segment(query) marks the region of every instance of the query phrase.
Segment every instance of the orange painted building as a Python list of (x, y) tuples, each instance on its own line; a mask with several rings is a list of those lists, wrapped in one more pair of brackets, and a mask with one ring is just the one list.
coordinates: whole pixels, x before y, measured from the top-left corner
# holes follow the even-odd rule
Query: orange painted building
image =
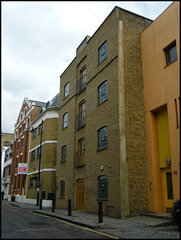
[(155, 213), (170, 212), (174, 201), (180, 197), (180, 114), (180, 33), (180, 2), (175, 1), (146, 29), (141, 33), (142, 49), (143, 77), (144, 81), (144, 95), (145, 101), (146, 123), (147, 145), (148, 169), (149, 206), (149, 211)]

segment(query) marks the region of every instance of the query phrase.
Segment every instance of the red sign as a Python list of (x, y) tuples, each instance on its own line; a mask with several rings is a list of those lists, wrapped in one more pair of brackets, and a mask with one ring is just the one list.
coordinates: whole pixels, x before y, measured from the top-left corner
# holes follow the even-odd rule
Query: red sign
[(19, 163), (18, 166), (18, 174), (27, 174), (27, 163)]

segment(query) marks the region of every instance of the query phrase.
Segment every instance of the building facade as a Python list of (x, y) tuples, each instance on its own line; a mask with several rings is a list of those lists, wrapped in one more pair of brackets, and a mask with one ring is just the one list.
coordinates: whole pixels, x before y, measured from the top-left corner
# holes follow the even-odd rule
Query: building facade
[(91, 38), (87, 35), (76, 51), (76, 56), (60, 77), (60, 95), (57, 146), (57, 150), (56, 175), (57, 179), (56, 208), (67, 208), (68, 199), (71, 199), (73, 209), (97, 214), (98, 208), (98, 201), (103, 201), (103, 214), (109, 216), (121, 218), (133, 213), (138, 213), (148, 210), (148, 188), (146, 146), (146, 134), (142, 68), (141, 49), (141, 33), (152, 21), (148, 19), (117, 7), (115, 7)]
[(10, 146), (11, 143), (13, 139), (13, 135), (15, 134), (11, 133), (7, 133), (1, 132), (1, 148), (2, 150), (3, 146), (7, 147), (5, 146)]
[(34, 120), (31, 124), (30, 131), (30, 144), (28, 166), (28, 174), (27, 189), (26, 202), (33, 203), (38, 205), (41, 198), (43, 206), (52, 206), (52, 198), (56, 191), (55, 184), (56, 178), (56, 162), (57, 142), (58, 120), (58, 111), (59, 97), (59, 93), (50, 101), (48, 101), (45, 107), (41, 109), (39, 114)]
[(10, 201), (11, 196), (15, 194), (15, 200), (21, 202), (23, 202), (25, 198), (26, 192), (27, 165), (29, 142), (29, 127), (31, 123), (38, 115), (40, 110), (44, 105), (45, 108), (46, 103), (30, 100), (29, 99), (25, 97), (22, 104), (18, 117), (16, 124), (15, 122), (14, 130), (14, 134), (12, 156), (11, 172), (10, 177), (9, 196), (8, 196)]
[(9, 188), (10, 178), (10, 174), (12, 158), (12, 144), (13, 134), (9, 133), (1, 133), (1, 191), (4, 191), (4, 199), (6, 199), (8, 198)]
[(180, 2), (175, 1), (141, 34), (142, 44), (142, 53), (143, 69), (146, 122), (147, 141), (148, 173), (149, 201), (149, 211), (155, 213), (166, 212), (170, 212), (173, 206), (173, 202), (180, 197), (180, 121), (180, 24)]

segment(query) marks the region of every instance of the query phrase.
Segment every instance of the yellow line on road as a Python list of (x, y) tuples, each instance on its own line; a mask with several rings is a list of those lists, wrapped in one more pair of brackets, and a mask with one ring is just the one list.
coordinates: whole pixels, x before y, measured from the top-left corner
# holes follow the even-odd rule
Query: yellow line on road
[(2, 204), (7, 205), (15, 208), (19, 208), (19, 207), (11, 204), (5, 203)]
[(51, 216), (49, 216), (39, 213), (37, 213), (30, 211), (29, 212), (36, 215), (40, 215), (47, 218), (51, 218)]
[(80, 226), (76, 224), (70, 223), (66, 221), (58, 219), (55, 220), (57, 220), (64, 223), (78, 227), (89, 231), (95, 233), (106, 236), (111, 238), (118, 239), (119, 239), (119, 238), (108, 234), (96, 231), (95, 230)]

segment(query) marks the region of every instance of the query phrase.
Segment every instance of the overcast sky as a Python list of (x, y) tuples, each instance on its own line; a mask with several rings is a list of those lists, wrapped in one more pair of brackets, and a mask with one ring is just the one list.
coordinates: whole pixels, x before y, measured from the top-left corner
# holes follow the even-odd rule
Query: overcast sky
[(76, 54), (76, 49), (87, 34), (92, 36), (116, 5), (117, 6), (148, 18), (154, 20), (174, 1), (139, 1), (91, 1), (72, 2), (54, 1), (42, 2), (34, 1), (1, 1), (1, 37), (2, 35), (1, 44), (1, 70), (1, 132), (12, 133), (25, 96), (31, 100), (43, 101), (46, 102), (54, 97), (59, 91), (60, 86), (59, 77), (74, 58)]

